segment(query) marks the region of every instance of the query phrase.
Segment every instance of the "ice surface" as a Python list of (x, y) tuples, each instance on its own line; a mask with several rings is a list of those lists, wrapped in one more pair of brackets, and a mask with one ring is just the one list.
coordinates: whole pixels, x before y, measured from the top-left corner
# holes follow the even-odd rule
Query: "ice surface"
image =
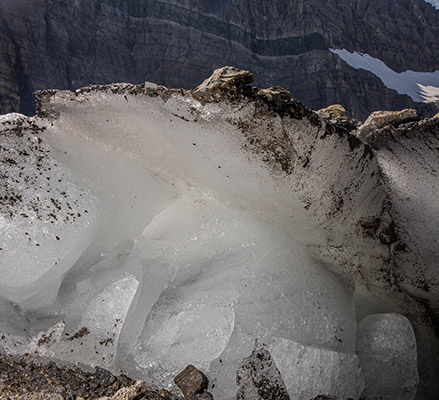
[[(15, 354), (31, 351), (63, 360), (103, 366), (142, 377), (152, 377), (167, 385), (172, 385), (172, 378), (188, 364), (193, 364), (208, 374), (216, 400), (234, 399), (238, 388), (235, 382), (237, 368), (252, 351), (256, 340), (268, 344), (279, 361), (279, 369), (292, 394), (314, 397), (318, 388), (326, 394), (357, 398), (361, 388), (361, 377), (355, 352), (356, 320), (351, 276), (339, 272), (352, 270), (350, 253), (340, 265), (326, 263), (308, 244), (323, 243), (326, 247), (325, 214), (332, 202), (320, 188), (323, 180), (314, 185), (311, 209), (323, 209), (317, 217), (307, 211), (297, 192), (307, 179), (306, 170), (298, 184), (296, 175), (287, 176), (271, 170), (258, 157), (242, 150), (245, 140), (236, 123), (225, 122), (241, 113), (246, 118), (255, 112), (250, 103), (237, 110), (226, 104), (202, 105), (189, 97), (172, 96), (158, 97), (113, 95), (102, 90), (88, 94), (58, 92), (50, 102), (60, 116), (52, 121), (25, 120), (26, 132), (23, 137), (2, 136), (3, 143), (11, 152), (35, 142), (45, 158), (44, 171), (37, 170), (38, 157), (27, 160), (29, 176), (36, 176), (35, 184), (17, 185), (28, 200), (18, 204), (11, 215), (2, 217), (2, 227), (20, 251), (1, 260), (5, 301), (2, 314), (12, 317), (2, 347)], [(39, 195), (42, 207), (49, 206), (60, 191), (75, 199), (80, 214), (70, 227), (69, 221), (31, 219), (40, 245), (32, 247), (21, 237), (29, 222), (16, 218)], [(322, 139), (313, 157), (321, 158), (320, 168), (333, 173), (331, 165), (343, 164), (353, 154), (347, 142), (341, 145), (344, 156), (340, 159), (333, 148), (326, 149)], [(318, 138), (318, 127), (308, 127), (302, 119), (297, 123), (298, 151), (315, 146), (312, 137)], [(23, 286), (17, 286), (19, 276), (23, 276), (32, 290), (26, 293)], [(47, 177), (60, 183), (47, 188), (39, 183)], [(53, 267), (51, 256), (66, 260), (59, 269)], [(6, 171), (14, 175), (22, 172), (12, 163)], [(47, 128), (43, 133), (31, 126), (36, 121)], [(334, 246), (324, 248), (334, 253), (345, 251)], [(53, 239), (53, 247), (42, 240), (44, 235)], [(295, 381), (303, 383), (303, 388), (291, 388)], [(30, 253), (38, 268), (25, 259)], [(273, 117), (280, 130), (285, 129), (277, 117)], [(364, 156), (360, 148), (355, 165)]]
[(392, 313), (393, 314), (378, 314), (370, 315), (362, 320), (358, 326), (357, 339), (357, 352), (361, 362), (365, 377), (365, 389), (363, 394), (364, 400), (411, 400), (415, 398), (416, 390), (419, 380), (417, 369), (417, 356), (415, 336), (411, 325), (407, 318), (401, 315)]
[(28, 308), (37, 308), (54, 302), (61, 277), (82, 253), (93, 239), (95, 222), (100, 212), (96, 199), (89, 189), (84, 188), (84, 179), (75, 175), (67, 168), (57, 163), (46, 140), (41, 138), (43, 129), (36, 126), (31, 119), (18, 115), (13, 120), (10, 114), (3, 118), (0, 127), (0, 141), (2, 149), (0, 159), (2, 211), (0, 215), (0, 289), (2, 296)]
[(7, 335), (15, 335), (22, 336), (29, 332), (30, 324), (29, 320), (20, 312), (19, 308), (10, 302), (1, 298), (0, 299), (0, 332)]
[(356, 52), (350, 52), (344, 49), (329, 49), (332, 53), (336, 54), (344, 61), (354, 68), (359, 69), (363, 69), (371, 72), (377, 76), (383, 83), (387, 87), (396, 91), (400, 94), (408, 94), (415, 102), (434, 102), (439, 100), (439, 71), (429, 72), (417, 72), (409, 70), (399, 73), (392, 70), (382, 61), (367, 54)]
[[(37, 350), (64, 360), (125, 369), (169, 383), (189, 362), (208, 372), (210, 380), (216, 383), (215, 394), (218, 399), (228, 399), (236, 395), (235, 373), (240, 363), (251, 352), (255, 339), (269, 342), (279, 335), (294, 341), (338, 351), (353, 351), (356, 326), (351, 288), (325, 269), (290, 232), (301, 229), (301, 204), (295, 200), (289, 187), (280, 187), (267, 169), (249, 159), (240, 149), (240, 140), (235, 133), (224, 135), (224, 126), (215, 123), (216, 114), (224, 112), (215, 105), (203, 107), (201, 122), (191, 125), (201, 107), (198, 102), (172, 96), (162, 107), (161, 100), (149, 101), (146, 109), (142, 99), (107, 98), (99, 92), (93, 102), (68, 101), (69, 107), (42, 136), (56, 165), (51, 165), (51, 174), (59, 168), (78, 184), (68, 188), (70, 193), (81, 193), (80, 198), (94, 199), (88, 214), (99, 211), (99, 218), (89, 222), (100, 234), (85, 239), (89, 245), (77, 258), (71, 258), (58, 282), (49, 284), (51, 303), (40, 305), (30, 314), (31, 336), (20, 339), (26, 348), (38, 341), (38, 332), (57, 332), (55, 342), (42, 343)], [(270, 197), (260, 196), (261, 190), (276, 194), (282, 200), (274, 205)], [(58, 99), (62, 102), (67, 95), (61, 93)]]
[(95, 340), (104, 345), (100, 352), (105, 354), (104, 356), (108, 363), (113, 362), (117, 347), (120, 332), (125, 321), (127, 314), (137, 290), (139, 283), (133, 275), (128, 275), (105, 288), (103, 292), (95, 296), (87, 305), (83, 313), (80, 325), (87, 328), (95, 336)]
[(209, 373), (209, 379), (215, 383), (214, 394), (220, 398), (232, 398), (238, 389), (233, 383), (236, 369), (243, 358), (251, 352), (255, 339), (268, 341), (280, 333), (294, 340), (346, 351), (354, 351), (353, 333), (355, 329), (352, 292), (333, 276), (311, 260), (300, 243), (287, 239), (273, 227), (262, 224), (242, 211), (206, 195), (198, 190), (192, 190), (155, 217), (143, 233), (152, 239), (160, 239), (166, 250), (159, 260), (167, 266), (173, 277), (150, 313), (134, 352), (134, 362), (150, 376), (168, 385), (173, 377), (190, 362)]
[(338, 352), (312, 346), (304, 346), (298, 343), (282, 338), (276, 338), (268, 347), (270, 353), (281, 374), (291, 399), (308, 400), (320, 395), (325, 395), (329, 397), (359, 399), (364, 387), (364, 380), (358, 357), (354, 354)]

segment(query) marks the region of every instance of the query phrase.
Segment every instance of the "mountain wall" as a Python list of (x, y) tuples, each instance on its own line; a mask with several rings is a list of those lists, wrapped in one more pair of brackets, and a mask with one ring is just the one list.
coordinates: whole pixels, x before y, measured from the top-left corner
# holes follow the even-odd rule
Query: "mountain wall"
[[(412, 98), (385, 87), (380, 79), (370, 72), (353, 68), (328, 49), (333, 48), (366, 53), (383, 61), (393, 70), (399, 72), (406, 70), (425, 71), (439, 70), (439, 12), (423, 0), (382, 1), (378, 0), (306, 1), (301, 0), (237, 1), (168, 0), (164, 1), (64, 0), (0, 0), (0, 112), (19, 111), (28, 114), (34, 113), (32, 91), (46, 88), (73, 89), (89, 84), (101, 84), (119, 81), (138, 83), (149, 81), (173, 87), (192, 88), (219, 66), (231, 65), (250, 70), (258, 77), (257, 86), (282, 85), (292, 92), (293, 96), (315, 110), (333, 103), (342, 103), (355, 117), (364, 118), (375, 109), (398, 109), (415, 106)], [(428, 112), (429, 108), (417, 102), (418, 107)]]

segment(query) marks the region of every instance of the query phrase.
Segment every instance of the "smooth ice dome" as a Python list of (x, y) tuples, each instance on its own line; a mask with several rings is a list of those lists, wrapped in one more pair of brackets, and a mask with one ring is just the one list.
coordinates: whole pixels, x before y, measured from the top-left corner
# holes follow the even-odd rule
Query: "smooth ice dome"
[(376, 314), (364, 318), (359, 324), (357, 332), (357, 353), (360, 358), (365, 377), (366, 389), (362, 396), (367, 400), (411, 400), (415, 398), (416, 390), (419, 380), (417, 369), (417, 349), (415, 337), (411, 324), (404, 316), (397, 314)]
[[(255, 340), (265, 344), (291, 397), (306, 400), (320, 394), (359, 399), (363, 389), (362, 358), (357, 356), (375, 348), (373, 340), (356, 347), (358, 315), (375, 314), (385, 304), (388, 312), (418, 315), (423, 306), (407, 294), (395, 290), (393, 264), (398, 243), (386, 193), (393, 188), (381, 180), (377, 157), (353, 135), (320, 121), (314, 113), (293, 102), (280, 113), (265, 92), (258, 97), (202, 104), (188, 93), (152, 85), (118, 85), (85, 88), (74, 93), (62, 91), (41, 93), (39, 99), (39, 117), (7, 116), (0, 121), (2, 199), (1, 204), (0, 313), (0, 349), (13, 354), (31, 353), (64, 361), (100, 366), (172, 387), (173, 378), (190, 363), (204, 371), (214, 387), (208, 388), (218, 400), (234, 399), (237, 393), (236, 372), (254, 348)], [(413, 318), (424, 338), (431, 334), (431, 326)], [(393, 324), (385, 334), (398, 333), (399, 326)], [(426, 369), (433, 370), (432, 360), (422, 360)], [(373, 389), (366, 379), (365, 391)], [(404, 254), (414, 254), (408, 245)], [(376, 367), (388, 371), (385, 363)]]

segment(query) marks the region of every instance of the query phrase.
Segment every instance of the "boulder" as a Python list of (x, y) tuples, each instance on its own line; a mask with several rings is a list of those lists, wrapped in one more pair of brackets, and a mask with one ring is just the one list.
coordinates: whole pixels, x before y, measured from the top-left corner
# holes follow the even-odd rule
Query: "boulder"
[(343, 120), (348, 120), (349, 118), (346, 110), (342, 105), (338, 104), (334, 104), (315, 112), (319, 115), (320, 118), (328, 120), (336, 120), (334, 121)]
[(400, 111), (378, 111), (371, 113), (364, 123), (360, 126), (356, 132), (356, 134), (361, 140), (366, 141), (370, 133), (377, 129), (379, 129), (389, 125), (395, 126), (395, 127), (403, 123), (414, 121), (418, 120), (418, 115), (416, 109), (404, 109)]
[(248, 71), (238, 69), (232, 66), (227, 66), (216, 69), (211, 76), (201, 83), (192, 93), (193, 97), (200, 101), (209, 102), (218, 100), (223, 97), (224, 93), (226, 92), (251, 83), (254, 79), (253, 74)]
[(322, 109), (316, 111), (316, 114), (322, 119), (327, 121), (332, 124), (340, 126), (349, 131), (355, 130), (359, 125), (359, 121), (355, 119), (349, 117), (347, 111), (342, 105), (338, 104), (334, 104)]
[(273, 101), (277, 103), (286, 103), (290, 101), (291, 101), (292, 97), (290, 92), (283, 88), (279, 86), (275, 86), (268, 88), (259, 90), (258, 95), (263, 97), (267, 100), (269, 101)]
[(179, 388), (183, 394), (185, 398), (189, 398), (198, 394), (201, 394), (206, 391), (209, 383), (208, 379), (202, 372), (192, 365), (188, 365), (187, 367), (174, 378), (174, 381)]

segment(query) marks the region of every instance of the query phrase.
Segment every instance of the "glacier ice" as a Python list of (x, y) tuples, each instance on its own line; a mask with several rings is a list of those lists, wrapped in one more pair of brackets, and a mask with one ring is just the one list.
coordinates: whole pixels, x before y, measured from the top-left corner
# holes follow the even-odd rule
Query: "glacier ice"
[(358, 399), (364, 388), (364, 380), (361, 369), (359, 357), (352, 353), (344, 353), (312, 346), (304, 346), (298, 343), (282, 338), (275, 338), (268, 348), (272, 357), (282, 376), (286, 387), (291, 398), (301, 400), (311, 399), (321, 394), (329, 397)]
[(363, 319), (358, 326), (357, 337), (357, 350), (365, 376), (366, 387), (362, 396), (367, 400), (376, 400), (380, 399), (389, 400), (411, 400), (415, 398), (416, 390), (419, 380), (417, 369), (417, 349), (415, 336), (411, 325), (407, 318), (401, 315), (392, 313), (393, 314), (376, 314), (370, 315)]
[[(6, 176), (23, 175), (7, 189), (19, 193), (21, 200), (9, 205), (12, 214), (1, 213), (0, 305), (2, 338), (0, 348), (15, 355), (30, 352), (62, 361), (99, 366), (172, 385), (172, 378), (190, 363), (208, 374), (215, 398), (227, 400), (237, 396), (236, 371), (253, 350), (255, 339), (266, 344), (292, 398), (305, 399), (321, 394), (359, 399), (363, 386), (361, 361), (356, 355), (358, 294), (355, 281), (365, 280), (364, 288), (376, 283), (371, 276), (386, 269), (390, 249), (372, 237), (358, 234), (370, 226), (387, 229), (381, 205), (386, 199), (377, 181), (378, 167), (364, 146), (342, 135), (329, 134), (322, 124), (305, 120), (287, 120), (269, 111), (262, 113), (253, 102), (203, 104), (177, 91), (156, 95), (160, 87), (149, 85), (143, 89), (150, 95), (128, 94), (129, 85), (115, 85), (111, 90), (92, 89), (73, 93), (58, 91), (46, 100), (46, 118), (13, 116), (0, 118), (2, 161), (14, 156), (18, 164), (0, 164)], [(288, 152), (294, 174), (284, 174), (275, 161)], [(367, 316), (376, 305), (366, 299), (360, 308)], [(398, 298), (392, 300), (391, 312), (400, 312), (403, 308)], [(378, 294), (387, 293), (387, 281), (378, 279)], [(257, 152), (254, 143), (264, 142), (262, 154)], [(295, 145), (289, 151), (281, 139)], [(366, 353), (371, 342), (362, 347)], [(379, 217), (379, 224), (369, 224)], [(36, 211), (32, 206), (38, 197)]]

